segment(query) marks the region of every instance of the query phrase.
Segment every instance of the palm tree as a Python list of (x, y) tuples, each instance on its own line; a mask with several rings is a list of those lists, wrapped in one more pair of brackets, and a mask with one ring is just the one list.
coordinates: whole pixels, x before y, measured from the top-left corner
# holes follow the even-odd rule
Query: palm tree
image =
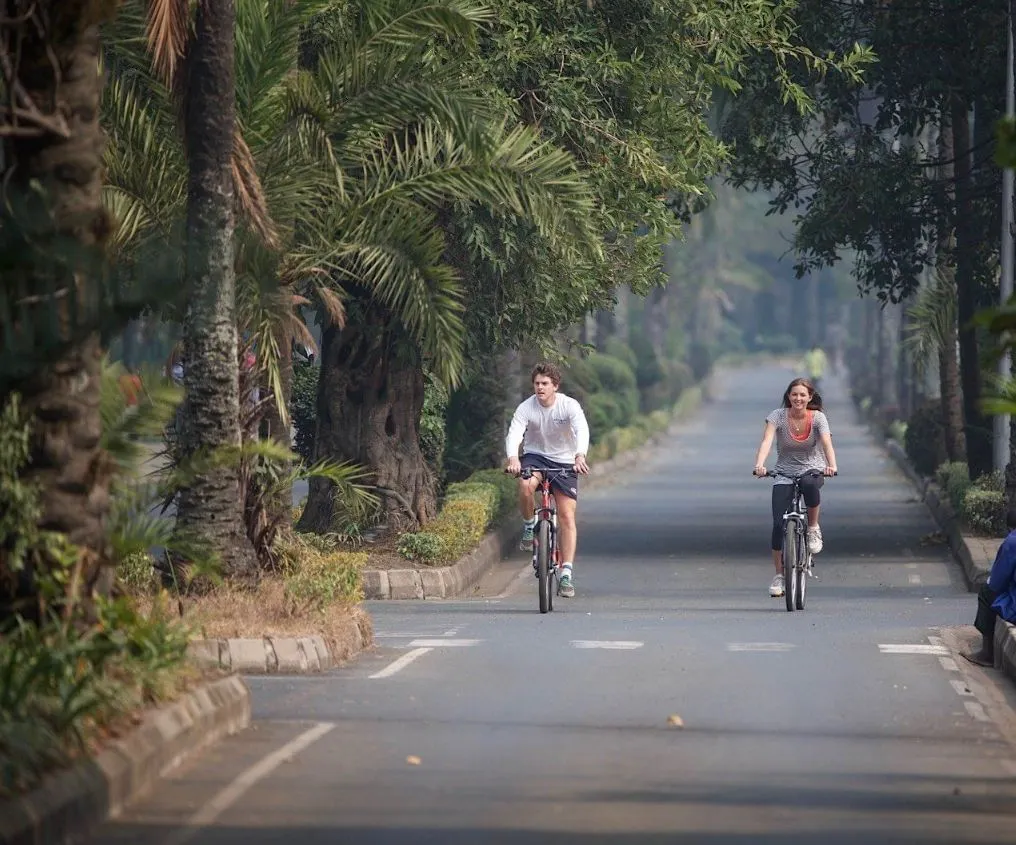
[[(447, 382), (454, 382), (462, 363), (464, 301), (457, 275), (446, 262), (441, 213), (456, 204), (482, 203), (507, 217), (529, 222), (540, 236), (565, 248), (576, 243), (593, 255), (599, 247), (589, 222), (593, 203), (568, 154), (542, 142), (532, 129), (507, 127), (495, 122), (452, 64), (434, 62), (430, 36), (467, 38), (486, 11), (466, 0), (420, 6), (408, 0), (377, 0), (326, 49), (314, 71), (300, 74), (292, 88), (294, 113), (318, 124), (329, 155), (340, 167), (344, 184), (319, 232), (326, 241), (309, 246), (317, 262), (330, 270), (335, 288), (345, 301), (346, 325), (328, 325), (323, 334), (315, 455), (368, 466), (383, 497), (389, 526), (413, 527), (429, 520), (435, 512), (435, 486), (418, 443), (425, 365)], [(299, 527), (305, 530), (329, 531), (333, 515), (329, 484), (315, 481)]]
[[(38, 527), (63, 534), (78, 547), (73, 564), (72, 591), (87, 599), (111, 585), (105, 528), (112, 477), (100, 445), (100, 329), (119, 319), (104, 283), (103, 250), (110, 228), (101, 197), (103, 135), (97, 117), (103, 81), (97, 71), (100, 23), (114, 7), (82, 0), (10, 0), (0, 21), (6, 107), (2, 118), (2, 170), (6, 197), (0, 216), (0, 231), (6, 263), (0, 284), (0, 406), (6, 407), (17, 392), (30, 425), (29, 460), (17, 470), (21, 479), (39, 489)], [(0, 616), (8, 615), (21, 599), (30, 599), (39, 592), (39, 578), (50, 573), (59, 562), (43, 549), (33, 565), (14, 567), (7, 538), (0, 546), (0, 573), (6, 594), (0, 602)]]

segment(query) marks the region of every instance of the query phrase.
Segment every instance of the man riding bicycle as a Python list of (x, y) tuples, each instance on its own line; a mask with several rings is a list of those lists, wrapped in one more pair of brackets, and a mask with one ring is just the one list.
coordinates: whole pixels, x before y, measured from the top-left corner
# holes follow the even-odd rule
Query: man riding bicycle
[[(556, 365), (544, 362), (537, 365), (532, 372), (533, 396), (519, 404), (514, 413), (506, 439), (506, 470), (517, 477), (524, 468), (534, 470), (533, 477), (519, 480), (519, 504), (524, 526), (520, 548), (531, 551), (536, 523), (534, 495), (540, 481), (538, 470), (560, 470), (551, 476), (551, 488), (555, 497), (562, 564), (559, 580), (559, 594), (567, 599), (575, 595), (572, 572), (577, 543), (576, 512), (578, 492), (578, 475), (590, 472), (585, 456), (588, 450), (590, 435), (588, 426), (581, 404), (573, 398), (558, 392), (562, 374)], [(520, 445), (523, 449), (521, 462), (519, 458)]]

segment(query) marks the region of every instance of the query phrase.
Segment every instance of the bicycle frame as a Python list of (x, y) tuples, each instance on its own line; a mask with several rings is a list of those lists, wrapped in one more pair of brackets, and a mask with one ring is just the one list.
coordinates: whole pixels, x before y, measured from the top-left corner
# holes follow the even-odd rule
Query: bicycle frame
[[(560, 552), (556, 542), (557, 523), (555, 502), (551, 486), (551, 474), (556, 470), (524, 470), (520, 477), (525, 478), (531, 478), (534, 473), (540, 473), (539, 485), (540, 501), (536, 508), (537, 525), (542, 519), (548, 521), (550, 526), (550, 535), (551, 560), (556, 568), (560, 563)], [(535, 563), (538, 551), (534, 542), (533, 553), (533, 559)]]

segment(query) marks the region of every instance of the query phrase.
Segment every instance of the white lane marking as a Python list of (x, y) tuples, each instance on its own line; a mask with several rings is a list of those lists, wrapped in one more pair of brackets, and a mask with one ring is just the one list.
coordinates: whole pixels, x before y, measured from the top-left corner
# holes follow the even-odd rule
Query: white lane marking
[(444, 632), (443, 636), (448, 637), (453, 637), (458, 633), (457, 629), (453, 629), (445, 632)]
[(446, 631), (442, 634), (435, 634), (432, 632), (405, 632), (391, 631), (375, 632), (375, 638), (403, 638), (408, 639), (438, 637), (452, 637), (457, 634), (457, 630)]
[(967, 711), (976, 721), (987, 722), (990, 720), (983, 707), (980, 703), (973, 701), (965, 701), (964, 705)]
[(950, 684), (957, 693), (962, 696), (973, 696), (974, 694), (967, 685), (965, 681), (953, 679), (955, 680), (950, 680)]
[(919, 654), (942, 655), (948, 655), (949, 651), (945, 646), (932, 644), (879, 644), (878, 647), (881, 653), (886, 654)]
[(905, 563), (905, 568), (910, 569), (917, 569), (919, 564), (915, 563), (907, 563), (906, 565)]
[(278, 767), (312, 744), (335, 727), (334, 723), (321, 722), (251, 766), (218, 793), (190, 818), (185, 825), (163, 840), (163, 845), (184, 845), (189, 842), (203, 829), (215, 822), (218, 817), (246, 793), (255, 784), (270, 774)]
[(908, 575), (908, 580), (909, 584), (914, 585), (921, 585), (921, 576), (918, 574), (912, 574), (914, 573)]
[(940, 637), (936, 636), (930, 636), (929, 634), (928, 639), (931, 644), (937, 646), (945, 646), (944, 640)]
[(727, 643), (727, 650), (734, 652), (784, 652), (789, 651), (796, 647), (795, 644), (775, 642), (759, 642), (753, 643), (749, 642), (747, 643)]
[(945, 671), (959, 671), (959, 666), (953, 658), (949, 657), (939, 657), (939, 661)]
[(638, 641), (604, 641), (582, 640), (572, 640), (571, 644), (574, 648), (585, 649), (633, 650), (642, 647), (645, 643)]
[(413, 648), (429, 648), (452, 647), (469, 647), (479, 644), (482, 640), (472, 639), (444, 639), (437, 638), (433, 639), (416, 639), (410, 642), (409, 646)]
[(431, 648), (418, 648), (404, 654), (393, 662), (383, 669), (369, 676), (370, 679), (380, 679), (389, 677), (395, 674), (419, 658), (432, 650)]

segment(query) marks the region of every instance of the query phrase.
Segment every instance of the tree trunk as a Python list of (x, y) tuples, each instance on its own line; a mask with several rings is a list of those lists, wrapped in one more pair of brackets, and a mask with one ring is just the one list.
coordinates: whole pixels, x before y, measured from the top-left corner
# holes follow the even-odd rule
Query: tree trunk
[[(963, 403), (957, 342), (955, 328), (953, 334), (946, 339), (939, 351), (939, 368), (940, 394), (946, 451), (949, 461), (966, 461), (966, 439), (963, 423)], [(953, 222), (955, 218), (955, 211), (952, 207), (940, 223), (936, 247), (936, 271), (938, 275), (955, 285)], [(938, 156), (943, 163), (939, 169), (939, 177), (946, 185), (954, 181), (954, 149), (952, 124), (943, 117), (938, 136)]]
[[(332, 325), (323, 332), (315, 458), (352, 462), (368, 468), (381, 495), (383, 514), (388, 531), (414, 530), (428, 522), (436, 513), (435, 480), (419, 446), (419, 423), (424, 400), (424, 373), (418, 351), (412, 344), (398, 339), (401, 333), (385, 310), (372, 304), (363, 307), (363, 319), (350, 322), (343, 330)], [(299, 530), (323, 533), (333, 530), (336, 513), (333, 502), (333, 485), (325, 479), (311, 479), (307, 506), (298, 525)]]
[(959, 361), (962, 389), (968, 467), (972, 478), (990, 472), (993, 464), (992, 431), (991, 421), (984, 416), (979, 407), (983, 386), (976, 327), (971, 323), (977, 311), (976, 268), (977, 233), (973, 229), (975, 214), (970, 157), (969, 116), (966, 103), (954, 99), (952, 111), (953, 140), (955, 155), (956, 216), (955, 215), (957, 308), (959, 329)]
[[(92, 596), (110, 592), (114, 575), (107, 549), (106, 522), (110, 504), (111, 464), (101, 447), (100, 395), (101, 341), (81, 323), (94, 318), (103, 245), (110, 226), (101, 198), (104, 135), (98, 122), (102, 80), (98, 71), (100, 11), (93, 4), (64, 0), (7, 8), (10, 15), (27, 13), (21, 25), (8, 18), (3, 28), (17, 29), (18, 54), (4, 50), (28, 99), (67, 127), (66, 137), (44, 126), (35, 134), (11, 134), (4, 138), (2, 160), (5, 198), (0, 225), (5, 234), (7, 259), (17, 259), (0, 280), (5, 306), (15, 318), (14, 328), (37, 328), (58, 313), (55, 334), (38, 333), (34, 340), (28, 374), (11, 378), (6, 365), (0, 381), (0, 405), (6, 404), (12, 392), (21, 393), (24, 416), (31, 420), (30, 456), (20, 476), (38, 488), (41, 508), (40, 528), (65, 534), (81, 551), (67, 597), (89, 607)], [(34, 619), (38, 604), (38, 573), (23, 571), (16, 585), (4, 578), (0, 618), (7, 618), (15, 607)], [(70, 291), (78, 307), (65, 309), (56, 291)], [(0, 332), (0, 342), (18, 343)], [(20, 122), (31, 127), (31, 117)]]
[[(190, 46), (186, 126), (189, 169), (186, 263), (189, 303), (184, 325), (184, 382), (187, 396), (184, 411), (184, 454), (240, 446), (238, 363), (235, 292), (233, 187), (231, 171), (234, 124), (234, 34), (235, 12), (233, 0), (203, 0), (198, 7), (195, 33)], [(256, 557), (245, 530), (238, 468), (231, 464), (195, 478), (180, 496), (177, 511), (178, 527), (201, 539), (218, 556), (227, 577), (244, 579), (256, 576)]]

